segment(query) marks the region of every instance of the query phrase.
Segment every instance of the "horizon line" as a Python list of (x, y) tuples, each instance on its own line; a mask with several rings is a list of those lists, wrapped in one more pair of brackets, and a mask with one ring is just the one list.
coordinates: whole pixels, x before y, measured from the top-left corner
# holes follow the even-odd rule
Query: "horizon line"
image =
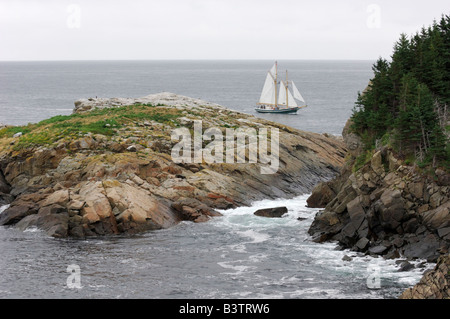
[(167, 59), (160, 59), (157, 58), (153, 59), (56, 59), (22, 60), (0, 60), (0, 64), (2, 62), (113, 62), (115, 61), (120, 62), (159, 61), (376, 61), (376, 59), (341, 59), (337, 58), (333, 59), (313, 59), (315, 58), (307, 59), (306, 58), (300, 59), (279, 59), (259, 58), (255, 59), (245, 58), (227, 59), (219, 58), (201, 59), (189, 58), (183, 59), (179, 58)]

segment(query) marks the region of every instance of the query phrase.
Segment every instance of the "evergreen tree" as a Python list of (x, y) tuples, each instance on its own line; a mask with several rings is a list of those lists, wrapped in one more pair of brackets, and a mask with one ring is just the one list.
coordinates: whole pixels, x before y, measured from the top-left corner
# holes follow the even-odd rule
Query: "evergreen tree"
[(422, 163), (430, 163), (434, 166), (440, 164), (448, 168), (449, 154), (448, 138), (446, 130), (448, 118), (448, 107), (450, 100), (450, 19), (449, 15), (443, 15), (439, 23), (435, 21), (429, 28), (423, 28), (409, 39), (406, 34), (401, 34), (400, 38), (394, 45), (391, 63), (380, 57), (372, 67), (374, 75), (367, 90), (363, 94), (359, 94), (353, 112), (354, 130), (364, 137), (364, 141), (369, 148), (375, 146), (377, 140), (388, 133), (393, 143), (400, 155), (407, 156), (413, 155)]

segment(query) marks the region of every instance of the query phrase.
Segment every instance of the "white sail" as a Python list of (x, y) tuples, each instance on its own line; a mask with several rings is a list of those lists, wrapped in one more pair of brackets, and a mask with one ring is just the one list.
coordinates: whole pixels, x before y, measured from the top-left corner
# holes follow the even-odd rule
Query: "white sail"
[(304, 98), (302, 96), (296, 86), (294, 82), (290, 82), (292, 83), (293, 93), (294, 97), (299, 100), (303, 102), (305, 102)]
[[(278, 104), (281, 106), (296, 107), (298, 106), (294, 99), (294, 98), (289, 90), (287, 90), (286, 89), (285, 83), (286, 82), (282, 81), (280, 83), (280, 88), (278, 100)], [(287, 91), (287, 95), (286, 96), (286, 91)]]
[(277, 77), (277, 63), (275, 63), (272, 68), (271, 68), (269, 72), (270, 72), (274, 79)]
[(274, 79), (270, 72), (267, 75), (265, 83), (260, 97), (259, 102), (261, 104), (276, 104), (275, 97), (276, 99), (275, 88), (275, 84)]
[(298, 106), (294, 98), (294, 95), (293, 97), (291, 93), (288, 89), (288, 107), (296, 107)]
[(286, 89), (285, 85), (283, 81), (280, 81), (280, 86), (278, 98), (278, 104), (281, 106), (286, 106)]

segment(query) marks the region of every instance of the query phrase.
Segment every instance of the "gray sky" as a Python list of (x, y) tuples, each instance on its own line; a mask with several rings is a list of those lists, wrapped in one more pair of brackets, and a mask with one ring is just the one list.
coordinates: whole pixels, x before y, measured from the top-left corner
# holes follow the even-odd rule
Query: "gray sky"
[(443, 13), (450, 14), (448, 0), (409, 0), (353, 0), (343, 1), (321, 0), (310, 1), (292, 0), (100, 0), (93, 1), (78, 0), (0, 0), (0, 60), (34, 60), (189, 59), (375, 59), (381, 56), (387, 58), (391, 55), (393, 44), (402, 32), (411, 34), (432, 23), (433, 19), (439, 19)]

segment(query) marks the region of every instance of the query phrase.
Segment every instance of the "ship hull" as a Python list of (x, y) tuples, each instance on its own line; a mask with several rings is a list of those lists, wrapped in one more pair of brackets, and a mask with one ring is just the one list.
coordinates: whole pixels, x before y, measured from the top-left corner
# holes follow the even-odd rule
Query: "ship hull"
[(297, 107), (292, 107), (294, 108), (289, 108), (271, 109), (267, 109), (255, 108), (255, 110), (259, 113), (274, 113), (278, 114), (282, 113), (287, 114), (297, 113), (297, 111), (301, 108)]

